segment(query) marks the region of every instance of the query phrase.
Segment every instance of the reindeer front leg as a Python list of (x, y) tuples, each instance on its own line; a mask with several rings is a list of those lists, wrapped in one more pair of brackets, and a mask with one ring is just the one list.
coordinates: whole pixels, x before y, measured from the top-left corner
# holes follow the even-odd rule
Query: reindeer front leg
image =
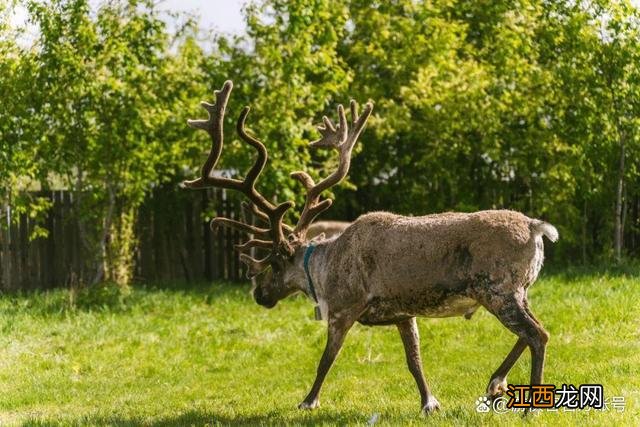
[(324, 380), (342, 346), (347, 333), (355, 321), (346, 317), (339, 317), (330, 317), (328, 321), (328, 336), (326, 346), (317, 369), (317, 374), (313, 385), (305, 400), (297, 406), (301, 409), (313, 409), (319, 407), (319, 401), (318, 396)]
[(419, 341), (419, 333), (415, 317), (396, 323), (401, 336), (405, 350), (407, 365), (417, 384), (421, 397), (422, 410), (426, 415), (440, 408), (440, 404), (433, 395), (430, 390), (423, 375)]

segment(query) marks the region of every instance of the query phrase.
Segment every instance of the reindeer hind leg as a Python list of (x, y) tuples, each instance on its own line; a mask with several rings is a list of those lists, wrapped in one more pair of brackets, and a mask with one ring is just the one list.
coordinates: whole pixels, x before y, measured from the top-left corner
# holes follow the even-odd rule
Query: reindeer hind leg
[(506, 376), (527, 346), (530, 348), (532, 359), (530, 384), (541, 384), (543, 380), (543, 374), (546, 345), (549, 335), (529, 309), (525, 294), (521, 297), (514, 295), (505, 298), (497, 309), (488, 304), (484, 306), (501, 321), (505, 327), (518, 336), (518, 340), (499, 368), (492, 375), (487, 391), (488, 395), (494, 397), (502, 393), (506, 387)]
[(493, 399), (503, 394), (507, 388), (507, 375), (521, 355), (524, 350), (527, 346), (527, 342), (522, 338), (518, 338), (518, 339), (514, 346), (502, 363), (491, 376), (487, 389), (487, 397)]

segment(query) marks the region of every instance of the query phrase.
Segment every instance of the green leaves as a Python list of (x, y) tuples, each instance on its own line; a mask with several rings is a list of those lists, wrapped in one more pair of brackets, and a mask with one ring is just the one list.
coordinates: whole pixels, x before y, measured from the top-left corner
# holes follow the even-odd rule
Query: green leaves
[[(375, 111), (356, 148), (348, 183), (335, 190), (338, 198), (329, 215), (351, 219), (363, 212), (382, 208), (413, 215), (456, 209), (513, 208), (558, 224), (563, 234), (558, 254), (568, 257), (578, 249), (594, 259), (612, 245), (614, 224), (624, 218), (614, 213), (616, 202), (626, 214), (626, 241), (640, 241), (635, 204), (640, 196), (640, 68), (638, 12), (625, 1), (603, 1), (581, 5), (528, 0), (523, 2), (401, 1), (388, 2), (309, 0), (262, 0), (250, 3), (245, 10), (247, 33), (241, 37), (216, 35), (210, 46), (200, 46), (198, 29), (190, 20), (174, 35), (160, 18), (152, 1), (103, 2), (92, 10), (87, 0), (22, 1), (39, 31), (31, 48), (19, 44), (6, 16), (6, 3), (0, 5), (0, 197), (6, 203), (10, 192), (37, 183), (91, 192), (84, 209), (87, 223), (107, 227), (103, 220), (112, 207), (128, 216), (154, 186), (192, 176), (207, 151), (208, 141), (185, 126), (186, 118), (199, 117), (198, 101), (211, 99), (212, 91), (228, 78), (236, 83), (225, 121), (226, 144), (220, 167), (244, 175), (255, 154), (235, 137), (235, 120), (244, 105), (252, 105), (246, 127), (266, 144), (271, 158), (259, 184), (261, 191), (278, 199), (302, 201), (303, 191), (288, 173), (303, 168), (315, 178), (326, 175), (335, 162), (333, 153), (309, 149), (307, 143), (319, 137), (315, 128), (323, 114), (333, 117), (338, 103), (375, 101)], [(620, 168), (621, 151), (626, 163)]]
[[(184, 124), (191, 108), (208, 92), (202, 74), (203, 52), (194, 42), (195, 31), (187, 25), (179, 37), (171, 41), (165, 23), (159, 18), (152, 1), (104, 2), (94, 11), (86, 0), (64, 0), (46, 1), (30, 0), (22, 3), (28, 8), (31, 23), (40, 30), (32, 47), (20, 47), (15, 42), (0, 45), (4, 52), (13, 52), (11, 56), (2, 54), (0, 90), (12, 103), (3, 102), (4, 114), (0, 114), (3, 150), (0, 180), (4, 198), (8, 197), (8, 187), (23, 191), (27, 186), (15, 186), (30, 177), (43, 187), (54, 186), (76, 190), (75, 207), (81, 215), (84, 245), (96, 251), (99, 264), (115, 253), (107, 263), (117, 274), (130, 266), (135, 239), (129, 230), (134, 223), (135, 211), (153, 187), (164, 181), (177, 180), (176, 173), (184, 167), (192, 146), (190, 133)], [(108, 248), (105, 243), (109, 241), (128, 249)], [(35, 212), (38, 205), (30, 201), (30, 206)], [(14, 196), (12, 204), (22, 203)]]

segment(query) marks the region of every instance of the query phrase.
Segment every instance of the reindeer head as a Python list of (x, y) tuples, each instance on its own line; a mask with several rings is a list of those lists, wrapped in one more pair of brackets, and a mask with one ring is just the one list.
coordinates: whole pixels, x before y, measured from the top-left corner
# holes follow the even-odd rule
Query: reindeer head
[[(342, 104), (338, 108), (339, 123), (336, 127), (327, 116), (323, 117), (324, 125), (318, 128), (322, 136), (319, 140), (309, 143), (313, 147), (336, 149), (339, 153), (339, 164), (336, 170), (317, 184), (305, 171), (292, 172), (292, 177), (300, 181), (306, 190), (306, 198), (302, 213), (295, 227), (284, 224), (283, 218), (289, 208), (293, 207), (293, 202), (287, 201), (276, 205), (270, 202), (256, 190), (255, 184), (267, 161), (267, 150), (260, 141), (246, 132), (245, 123), (250, 107), (245, 107), (237, 121), (237, 131), (240, 137), (257, 151), (257, 158), (244, 179), (227, 178), (211, 176), (221, 154), (223, 143), (223, 125), (225, 110), (233, 85), (231, 81), (226, 81), (220, 91), (215, 91), (216, 104), (200, 103), (210, 116), (207, 120), (189, 120), (188, 124), (193, 128), (205, 130), (210, 136), (212, 143), (208, 157), (201, 170), (201, 176), (194, 180), (182, 182), (183, 187), (195, 189), (213, 187), (239, 191), (249, 199), (250, 203), (244, 205), (264, 226), (256, 226), (221, 217), (214, 218), (211, 223), (212, 229), (220, 225), (240, 230), (250, 235), (250, 240), (235, 247), (240, 253), (240, 260), (247, 265), (247, 276), (252, 279), (254, 285), (252, 291), (256, 302), (271, 309), (279, 300), (296, 291), (292, 284), (291, 267), (300, 248), (307, 243), (307, 230), (316, 217), (331, 206), (332, 199), (320, 199), (322, 192), (342, 181), (349, 171), (352, 150), (370, 115), (373, 107), (372, 103), (367, 103), (362, 115), (358, 115), (356, 102), (352, 100), (350, 105), (352, 122), (350, 130)], [(269, 252), (263, 259), (256, 259), (245, 253), (253, 248)]]

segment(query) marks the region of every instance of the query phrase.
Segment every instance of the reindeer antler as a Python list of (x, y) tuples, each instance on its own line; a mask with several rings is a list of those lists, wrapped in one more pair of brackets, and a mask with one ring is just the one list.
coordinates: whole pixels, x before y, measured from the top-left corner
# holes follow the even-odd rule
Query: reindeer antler
[(223, 126), (225, 110), (233, 85), (232, 81), (226, 81), (221, 90), (214, 92), (216, 100), (215, 104), (201, 103), (202, 107), (208, 112), (209, 116), (208, 120), (188, 120), (189, 126), (206, 131), (211, 137), (211, 148), (208, 156), (201, 170), (201, 176), (194, 180), (184, 181), (182, 185), (187, 188), (196, 189), (211, 187), (224, 188), (241, 192), (249, 198), (254, 209), (261, 213), (260, 217), (268, 220), (269, 228), (261, 228), (223, 217), (214, 218), (211, 223), (212, 228), (220, 224), (256, 235), (259, 239), (253, 239), (236, 248), (242, 251), (252, 247), (271, 248), (271, 253), (262, 260), (256, 260), (245, 254), (241, 254), (240, 258), (249, 268), (249, 276), (255, 275), (266, 268), (274, 255), (278, 252), (292, 253), (292, 249), (284, 235), (283, 217), (287, 210), (293, 206), (292, 202), (288, 201), (275, 206), (257, 191), (255, 187), (256, 182), (268, 159), (267, 151), (263, 143), (245, 131), (245, 122), (250, 109), (246, 106), (240, 115), (237, 124), (237, 131), (240, 137), (257, 151), (257, 159), (243, 180), (211, 176), (221, 154), (223, 145)]
[(355, 101), (351, 100), (350, 104), (351, 116), (351, 129), (349, 129), (343, 106), (339, 105), (337, 109), (338, 113), (339, 123), (336, 127), (331, 120), (324, 115), (323, 120), (324, 126), (317, 127), (322, 136), (319, 140), (309, 143), (313, 147), (326, 147), (336, 149), (339, 153), (339, 165), (335, 171), (316, 185), (313, 180), (305, 171), (297, 171), (290, 175), (299, 180), (305, 188), (307, 193), (303, 211), (293, 232), (299, 239), (304, 240), (308, 227), (319, 214), (330, 207), (332, 203), (331, 199), (319, 200), (322, 192), (342, 181), (347, 174), (350, 166), (351, 154), (356, 141), (363, 129), (373, 109), (373, 104), (369, 101), (365, 106), (362, 115), (358, 115), (358, 107)]
[[(233, 228), (252, 235), (250, 240), (235, 247), (241, 253), (240, 258), (248, 267), (250, 277), (259, 273), (269, 265), (277, 254), (288, 256), (292, 255), (294, 250), (290, 242), (285, 238), (285, 233), (294, 235), (293, 241), (301, 241), (305, 239), (307, 230), (314, 218), (329, 207), (333, 203), (331, 199), (320, 200), (320, 193), (343, 180), (349, 170), (351, 152), (371, 113), (373, 106), (367, 102), (362, 115), (358, 115), (356, 102), (352, 100), (350, 105), (352, 122), (350, 130), (342, 105), (338, 106), (339, 125), (335, 125), (326, 116), (323, 118), (324, 126), (318, 128), (323, 137), (309, 144), (314, 147), (327, 147), (335, 149), (339, 152), (339, 166), (333, 173), (317, 184), (306, 172), (293, 172), (292, 176), (302, 182), (307, 192), (304, 208), (296, 227), (292, 228), (282, 222), (287, 210), (294, 205), (290, 200), (276, 206), (270, 202), (256, 190), (255, 185), (268, 159), (267, 151), (264, 144), (245, 130), (245, 123), (250, 107), (245, 107), (239, 117), (237, 124), (237, 132), (242, 139), (256, 150), (257, 154), (256, 160), (244, 179), (225, 178), (211, 175), (221, 155), (223, 144), (223, 126), (225, 110), (234, 84), (227, 80), (220, 91), (215, 91), (216, 104), (200, 103), (210, 116), (205, 120), (188, 120), (190, 127), (206, 131), (211, 136), (211, 149), (197, 179), (182, 182), (184, 187), (195, 189), (210, 187), (216, 187), (239, 191), (249, 198), (251, 203), (242, 205), (244, 209), (254, 214), (263, 225), (268, 224), (268, 228), (248, 224), (232, 219), (221, 217), (214, 218), (211, 223), (212, 228), (221, 225)], [(256, 260), (243, 252), (251, 248), (271, 249), (271, 253), (261, 260)]]

